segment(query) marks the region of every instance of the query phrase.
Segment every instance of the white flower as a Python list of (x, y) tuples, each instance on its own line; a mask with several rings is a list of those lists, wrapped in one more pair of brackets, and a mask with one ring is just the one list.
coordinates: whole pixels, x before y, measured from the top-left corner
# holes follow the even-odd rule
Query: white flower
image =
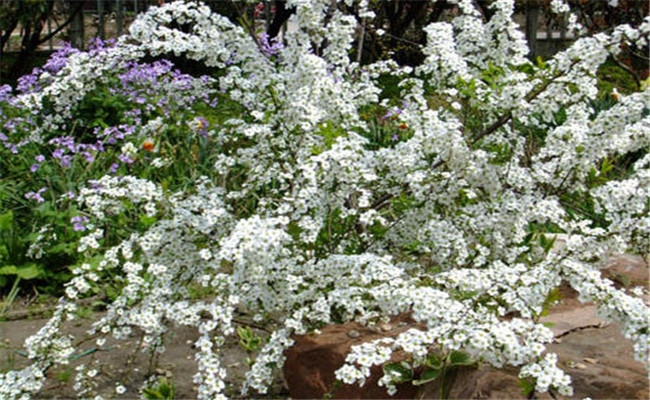
[(212, 254), (209, 249), (206, 248), (199, 251), (199, 254), (201, 258), (207, 261), (211, 259), (212, 258)]
[(127, 389), (127, 388), (120, 383), (117, 383), (115, 389), (116, 394), (120, 395), (126, 393)]

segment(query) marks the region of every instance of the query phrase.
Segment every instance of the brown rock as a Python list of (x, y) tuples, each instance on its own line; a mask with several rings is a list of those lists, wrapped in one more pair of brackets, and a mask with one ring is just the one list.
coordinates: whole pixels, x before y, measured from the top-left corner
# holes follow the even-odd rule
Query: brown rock
[(597, 316), (597, 310), (596, 306), (588, 304), (590, 305), (582, 305), (582, 307), (571, 309), (551, 309), (548, 315), (540, 319), (540, 322), (550, 324), (550, 328), (553, 332), (555, 336), (561, 336), (576, 329), (588, 327), (596, 327), (604, 325), (606, 322)]
[[(397, 398), (395, 399), (415, 398), (419, 388), (408, 384), (398, 385), (398, 392), (392, 397), (387, 394), (385, 387), (381, 387), (376, 384), (383, 374), (382, 368), (378, 366), (371, 369), (372, 374), (363, 387), (356, 385), (343, 385), (333, 388), (335, 377), (334, 372), (342, 366), (352, 346), (384, 337), (392, 337), (417, 326), (411, 321), (404, 326), (396, 327), (401, 322), (409, 320), (408, 316), (402, 315), (390, 322), (394, 328), (389, 332), (379, 332), (354, 322), (338, 325), (331, 325), (324, 327), (319, 335), (294, 336), (295, 345), (286, 352), (287, 357), (283, 370), (291, 398), (298, 399), (305, 399), (322, 398), (331, 391), (332, 398), (361, 399), (365, 398), (380, 399)], [(355, 331), (359, 333), (359, 337), (350, 337), (349, 331)], [(394, 354), (393, 361), (399, 361), (399, 354)]]
[(602, 271), (604, 276), (612, 280), (620, 286), (626, 287), (631, 286), (648, 286), (650, 275), (650, 271), (642, 256), (628, 255), (619, 255), (610, 259), (606, 268)]
[[(469, 368), (459, 369), (453, 372), (451, 376), (445, 379), (452, 378), (453, 382), (447, 398), (452, 399), (525, 399), (522, 393), (522, 389), (518, 384), (517, 372), (513, 371), (509, 371), (497, 370), (488, 366), (483, 366), (480, 368)], [(420, 398), (425, 399), (435, 399), (440, 398), (440, 386), (438, 381), (425, 386)]]

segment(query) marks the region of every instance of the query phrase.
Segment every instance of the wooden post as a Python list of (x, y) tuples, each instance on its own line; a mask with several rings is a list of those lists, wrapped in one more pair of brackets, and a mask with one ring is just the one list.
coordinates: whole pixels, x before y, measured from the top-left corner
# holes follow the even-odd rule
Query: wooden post
[(84, 19), (83, 8), (78, 6), (70, 1), (70, 9), (75, 9), (76, 7), (75, 13), (72, 17), (72, 20), (69, 28), (71, 45), (76, 48), (83, 49), (84, 45)]
[[(50, 35), (52, 30), (51, 21), (51, 12), (47, 17), (47, 30), (48, 36)], [(51, 36), (48, 41), (48, 47), (50, 51), (53, 51), (53, 39)]]
[(361, 65), (362, 58), (363, 48), (365, 37), (365, 30), (366, 18), (362, 18), (361, 30), (359, 36), (359, 40), (357, 48), (357, 53), (356, 62)]
[(539, 12), (539, 4), (538, 0), (528, 0), (528, 6), (526, 10), (526, 37), (530, 51), (529, 53), (529, 57), (531, 60), (535, 60), (538, 54), (537, 47), (537, 35)]
[(105, 40), (105, 29), (104, 8), (104, 0), (97, 0), (98, 25), (98, 30), (97, 34), (101, 40)]
[(118, 37), (122, 35), (123, 33), (123, 0), (116, 0), (115, 3), (116, 26), (116, 32)]

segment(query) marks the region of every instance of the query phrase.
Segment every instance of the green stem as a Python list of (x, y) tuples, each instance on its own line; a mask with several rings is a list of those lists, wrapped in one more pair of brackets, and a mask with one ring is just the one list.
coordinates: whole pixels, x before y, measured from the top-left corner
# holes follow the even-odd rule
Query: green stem
[(21, 279), (21, 277), (20, 276), (16, 276), (16, 278), (12, 287), (6, 299), (3, 303), (3, 304), (2, 308), (0, 312), (0, 316), (5, 316), (6, 311), (8, 307), (12, 304), (16, 297), (19, 290), (18, 285)]
[(443, 367), (440, 378), (439, 395), (439, 399), (444, 399), (444, 395), (445, 377), (447, 372), (447, 368), (445, 367)]

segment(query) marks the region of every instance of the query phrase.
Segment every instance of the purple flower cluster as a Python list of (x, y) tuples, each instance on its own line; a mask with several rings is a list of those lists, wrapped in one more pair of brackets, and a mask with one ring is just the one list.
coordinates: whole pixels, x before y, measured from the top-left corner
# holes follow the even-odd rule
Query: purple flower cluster
[(42, 71), (48, 72), (53, 75), (57, 74), (60, 71), (67, 65), (69, 56), (73, 54), (81, 52), (77, 49), (72, 47), (70, 43), (63, 43), (63, 47), (59, 50), (51, 55), (44, 66), (43, 65)]
[(70, 219), (70, 222), (74, 224), (73, 229), (78, 232), (81, 231), (85, 231), (87, 226), (83, 225), (89, 222), (89, 220), (86, 216), (82, 216), (75, 216)]
[(201, 136), (206, 137), (208, 136), (207, 129), (209, 125), (208, 121), (203, 117), (199, 116), (194, 119), (198, 122), (198, 129), (197, 131)]
[(71, 165), (72, 155), (80, 153), (88, 163), (92, 164), (95, 159), (95, 154), (98, 152), (104, 152), (105, 150), (101, 141), (97, 141), (95, 144), (77, 143), (75, 142), (73, 137), (69, 136), (54, 138), (48, 142), (56, 147), (52, 154), (55, 159), (58, 159), (62, 167), (67, 168)]
[(134, 135), (136, 130), (136, 127), (132, 125), (122, 124), (120, 125), (106, 128), (100, 132), (100, 128), (95, 128), (95, 133), (98, 137), (102, 139), (102, 143), (107, 144), (115, 144), (119, 141), (123, 141), (126, 137)]
[(126, 71), (118, 75), (120, 86), (109, 89), (111, 94), (122, 97), (126, 101), (133, 103), (138, 111), (128, 111), (129, 115), (135, 116), (135, 123), (141, 122), (142, 112), (152, 114), (161, 112), (168, 117), (172, 111), (180, 109), (186, 111), (195, 103), (201, 101), (210, 103), (209, 94), (204, 92), (196, 95), (189, 95), (199, 83), (206, 84), (209, 78), (205, 76), (198, 79), (174, 69), (172, 63), (166, 59), (151, 63), (144, 63), (132, 62), (128, 63)]
[(261, 49), (263, 53), (267, 58), (272, 56), (276, 56), (285, 48), (282, 42), (278, 41), (278, 38), (270, 38), (266, 32), (264, 32), (259, 37), (260, 41)]
[[(0, 86), (0, 102), (4, 102), (8, 101), (11, 97), (12, 87), (9, 85), (5, 84)], [(0, 108), (0, 116), (2, 113), (2, 108)]]
[(63, 47), (59, 50), (51, 55), (45, 65), (41, 68), (34, 68), (30, 74), (22, 76), (18, 79), (17, 90), (23, 93), (28, 93), (41, 90), (41, 85), (39, 81), (40, 75), (45, 72), (49, 73), (51, 75), (55, 75), (66, 66), (70, 55), (79, 52), (79, 50), (74, 48), (68, 43), (63, 43)]
[(121, 162), (125, 164), (131, 164), (135, 161), (128, 156), (124, 154), (120, 154), (120, 156), (118, 157)]
[(127, 64), (127, 72), (118, 75), (123, 87), (128, 87), (135, 83), (138, 84), (142, 84), (146, 82), (157, 82), (160, 77), (167, 74), (172, 70), (173, 64), (168, 60), (162, 60), (149, 64), (141, 64), (134, 61)]
[(43, 193), (49, 189), (46, 187), (42, 187), (42, 188), (35, 192), (31, 191), (25, 194), (24, 196), (25, 198), (34, 200), (39, 203), (41, 203), (45, 201), (45, 200), (42, 196)]
[[(0, 120), (5, 122), (1, 125), (8, 134), (12, 134), (16, 132), (18, 127), (23, 127), (24, 130), (28, 131), (35, 125), (34, 121), (29, 118), (15, 117), (17, 118), (6, 119), (4, 115), (0, 115)], [(17, 142), (12, 141), (5, 133), (0, 132), (0, 140), (5, 148), (9, 149), (11, 153), (16, 154), (20, 153), (18, 149), (24, 146), (30, 142), (28, 139), (23, 139)]]
[(38, 82), (39, 70), (38, 72), (36, 68), (31, 74), (24, 75), (18, 79), (17, 86), (17, 90), (24, 93), (28, 93), (38, 91), (42, 88)]
[(112, 47), (116, 44), (116, 39), (111, 39), (103, 40), (98, 37), (89, 39), (89, 54), (97, 54), (103, 52)]
[[(197, 78), (181, 73), (168, 59), (150, 63), (131, 62), (123, 69), (114, 72), (118, 83), (104, 88), (125, 104), (130, 105), (131, 109), (117, 116), (122, 124), (106, 127), (94, 127), (90, 140), (86, 132), (81, 140), (75, 132), (60, 137), (56, 131), (51, 131), (55, 136), (44, 137), (46, 147), (39, 142), (33, 144), (39, 146), (37, 150), (25, 158), (25, 171), (41, 176), (47, 161), (67, 169), (77, 162), (95, 164), (100, 153), (106, 154), (106, 147), (120, 146), (133, 140), (140, 127), (146, 126), (149, 119), (181, 113), (194, 113), (193, 107), (198, 101), (215, 107), (219, 98), (207, 89), (212, 81), (207, 75)], [(51, 83), (55, 75), (65, 69), (71, 55), (79, 51), (66, 44), (62, 49), (53, 54), (43, 67), (34, 69), (32, 73), (21, 78), (14, 94), (10, 85), (0, 86), (0, 104), (5, 102), (10, 106), (21, 107), (12, 103), (18, 94), (34, 92)], [(0, 149), (15, 154), (22, 152), (21, 147), (31, 143), (29, 132), (34, 132), (40, 122), (35, 122), (28, 117), (7, 113), (8, 108), (0, 106)], [(110, 166), (104, 173), (118, 174), (119, 167), (135, 163), (137, 159), (133, 154), (116, 152), (109, 162)], [(34, 182), (24, 197), (39, 203), (46, 201), (42, 194), (49, 189)], [(115, 42), (96, 39), (91, 44), (89, 53), (105, 52)], [(194, 132), (206, 137), (209, 124), (205, 118), (196, 115)], [(86, 229), (87, 218), (75, 216), (71, 221), (77, 232)], [(280, 48), (269, 44), (270, 51), (275, 52)], [(74, 198), (74, 193), (68, 192), (63, 197)], [(60, 122), (63, 128), (71, 120)]]
[(36, 172), (41, 165), (40, 163), (44, 162), (45, 161), (45, 157), (42, 155), (38, 155), (35, 157), (35, 161), (37, 161), (37, 163), (35, 163), (30, 167), (30, 171), (33, 173)]

